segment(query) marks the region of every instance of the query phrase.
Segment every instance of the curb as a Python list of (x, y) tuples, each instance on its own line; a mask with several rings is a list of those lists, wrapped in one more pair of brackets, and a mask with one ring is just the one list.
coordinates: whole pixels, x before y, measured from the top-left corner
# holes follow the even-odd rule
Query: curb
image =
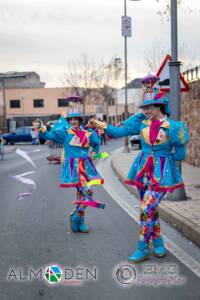
[[(184, 218), (183, 216), (179, 214), (175, 211), (169, 208), (163, 203), (161, 203), (158, 208), (160, 217), (165, 221), (175, 228), (180, 232), (187, 238), (191, 240), (193, 242), (198, 246), (200, 247), (200, 228), (198, 227), (194, 224), (188, 219)], [(123, 182), (126, 178), (122, 173), (114, 157), (111, 160), (111, 166), (116, 175), (129, 192), (135, 196), (135, 197), (139, 198), (138, 192), (136, 187), (127, 185)]]

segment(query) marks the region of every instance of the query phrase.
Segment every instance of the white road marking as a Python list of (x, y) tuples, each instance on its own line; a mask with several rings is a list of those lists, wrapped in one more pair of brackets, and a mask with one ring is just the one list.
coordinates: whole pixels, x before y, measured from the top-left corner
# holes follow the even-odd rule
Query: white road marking
[[(133, 206), (132, 206), (121, 198), (113, 188), (111, 184), (109, 184), (109, 176), (106, 175), (106, 171), (103, 167), (103, 166), (105, 162), (104, 160), (100, 162), (99, 162), (97, 166), (97, 168), (99, 172), (104, 179), (105, 180), (104, 187), (108, 193), (113, 199), (123, 210), (127, 212), (128, 215), (138, 223), (139, 223), (139, 212), (133, 208), (135, 207)], [(163, 235), (164, 238), (166, 242), (165, 245), (166, 249), (169, 251), (180, 261), (191, 271), (199, 277), (200, 277), (200, 263), (197, 261), (177, 245), (172, 241), (165, 235)], [(111, 156), (110, 158), (105, 161), (111, 161)], [(120, 181), (119, 184), (121, 184)]]

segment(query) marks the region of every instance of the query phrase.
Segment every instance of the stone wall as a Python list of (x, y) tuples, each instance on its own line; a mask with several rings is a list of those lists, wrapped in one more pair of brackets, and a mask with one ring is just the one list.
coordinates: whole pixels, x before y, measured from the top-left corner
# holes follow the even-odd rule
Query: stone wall
[(187, 157), (186, 161), (191, 164), (200, 167), (200, 80), (193, 82), (190, 85), (190, 91), (187, 93), (182, 93), (181, 98), (181, 100), (182, 120), (186, 122), (189, 132), (190, 137), (190, 141), (187, 147)]

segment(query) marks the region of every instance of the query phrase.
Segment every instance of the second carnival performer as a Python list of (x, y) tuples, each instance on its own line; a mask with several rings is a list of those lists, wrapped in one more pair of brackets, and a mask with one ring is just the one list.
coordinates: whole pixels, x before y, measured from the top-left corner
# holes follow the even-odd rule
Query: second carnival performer
[(90, 119), (90, 126), (102, 129), (110, 136), (115, 138), (141, 134), (141, 151), (135, 159), (130, 169), (126, 183), (137, 187), (140, 198), (140, 235), (136, 249), (133, 254), (129, 257), (129, 261), (134, 263), (141, 262), (149, 258), (151, 251), (150, 246), (152, 241), (153, 247), (153, 255), (159, 257), (164, 257), (166, 253), (164, 245), (164, 241), (160, 231), (160, 225), (158, 215), (158, 206), (165, 194), (179, 188), (183, 187), (184, 185), (178, 166), (176, 165), (176, 161), (184, 160), (186, 155), (185, 145), (187, 144), (189, 138), (185, 123), (179, 121), (175, 121), (168, 118), (170, 114), (169, 105), (169, 101), (163, 93), (159, 91), (154, 91), (154, 94), (148, 99), (144, 100), (143, 105), (139, 107), (143, 109), (143, 113), (137, 113), (124, 121), (122, 126), (118, 127), (98, 121), (94, 119)]
[[(77, 201), (73, 202), (76, 204), (76, 208), (70, 215), (70, 222), (72, 231), (75, 232), (85, 233), (89, 232), (89, 228), (85, 221), (85, 209), (89, 206), (100, 208), (104, 208), (105, 204), (94, 201), (91, 185), (102, 185), (104, 180), (101, 177), (97, 171), (93, 163), (93, 158), (98, 155), (100, 148), (100, 139), (94, 130), (89, 129), (85, 131), (81, 125), (83, 120), (81, 115), (79, 112), (72, 110), (64, 119), (63, 114), (49, 133), (43, 124), (39, 119), (32, 123), (34, 126), (39, 128), (39, 136), (47, 140), (52, 140), (60, 144), (64, 144), (64, 159), (61, 166), (60, 187), (63, 188), (68, 188), (75, 187), (77, 190)], [(92, 148), (91, 152), (88, 151)]]

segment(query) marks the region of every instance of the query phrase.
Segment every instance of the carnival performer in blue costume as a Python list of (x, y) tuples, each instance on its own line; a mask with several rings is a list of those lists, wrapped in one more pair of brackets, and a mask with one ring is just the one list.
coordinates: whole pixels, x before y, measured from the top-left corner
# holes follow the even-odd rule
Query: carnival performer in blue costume
[[(92, 158), (99, 152), (100, 146), (100, 139), (93, 129), (83, 130), (81, 125), (82, 121), (82, 117), (80, 113), (73, 111), (66, 116), (66, 118), (62, 115), (50, 132), (47, 131), (45, 126), (38, 119), (32, 124), (39, 128), (39, 136), (47, 140), (52, 140), (60, 144), (64, 144), (64, 159), (62, 163), (60, 181), (60, 188), (66, 188), (75, 187), (77, 190), (77, 201), (73, 202), (77, 204), (76, 208), (70, 215), (71, 228), (74, 232), (89, 233), (89, 227), (85, 223), (85, 210), (87, 206), (90, 206), (100, 208), (104, 208), (104, 204), (95, 201), (93, 197), (92, 185), (99, 185), (103, 184), (103, 180), (97, 171), (93, 163)], [(88, 152), (90, 148), (92, 148), (92, 152)]]
[(186, 156), (186, 151), (185, 147), (188, 141), (188, 133), (185, 124), (180, 121), (175, 121), (168, 118), (170, 113), (169, 106), (169, 101), (165, 94), (159, 91), (154, 91), (153, 96), (149, 99), (144, 100), (143, 105), (139, 108), (142, 108), (144, 113), (138, 113), (132, 116), (124, 122), (122, 127), (112, 126), (94, 119), (90, 120), (90, 126), (102, 129), (104, 129), (106, 133), (114, 138), (141, 134), (141, 151), (135, 159), (130, 169), (126, 183), (137, 187), (141, 199), (140, 214), (140, 237), (135, 251), (129, 258), (129, 262), (140, 262), (148, 259), (151, 253), (150, 248), (150, 241), (153, 245), (153, 254), (158, 257), (164, 257), (166, 253), (163, 237), (160, 232), (160, 225), (158, 217), (158, 205), (166, 192), (171, 192), (176, 189), (184, 186), (184, 184), (178, 167), (176, 161), (184, 160)]

